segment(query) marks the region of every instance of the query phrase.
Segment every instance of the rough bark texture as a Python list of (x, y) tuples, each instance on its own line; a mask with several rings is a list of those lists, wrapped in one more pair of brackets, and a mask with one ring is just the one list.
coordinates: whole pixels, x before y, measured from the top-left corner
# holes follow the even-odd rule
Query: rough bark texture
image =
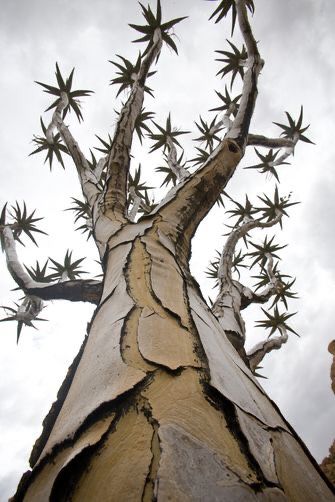
[(125, 226), (109, 240), (106, 271), (101, 301), (96, 310), (85, 346), (67, 377), (58, 401), (45, 421), (42, 436), (35, 446), (32, 456), (32, 472), (24, 476), (14, 500), (39, 501), (122, 501), (169, 501), (257, 501), (307, 501), (333, 500), (333, 495), (309, 453), (265, 393), (226, 337), (220, 325), (203, 300), (196, 284), (174, 250), (175, 243), (164, 230), (164, 222), (158, 213), (151, 220)]

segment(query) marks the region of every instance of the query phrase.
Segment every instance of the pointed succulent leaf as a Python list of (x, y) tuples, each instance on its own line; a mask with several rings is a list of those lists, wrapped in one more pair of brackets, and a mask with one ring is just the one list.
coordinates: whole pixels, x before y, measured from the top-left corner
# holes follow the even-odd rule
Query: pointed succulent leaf
[(48, 140), (46, 136), (46, 128), (43, 122), (42, 118), (40, 118), (41, 127), (43, 132), (44, 136), (34, 136), (33, 142), (37, 147), (34, 151), (29, 154), (30, 156), (43, 151), (46, 151), (46, 156), (44, 162), (49, 161), (50, 172), (52, 168), (52, 163), (55, 156), (58, 161), (62, 166), (64, 170), (65, 168), (63, 160), (61, 153), (69, 154), (67, 147), (61, 143), (61, 138), (59, 133), (55, 134), (56, 135), (52, 134), (53, 141), (51, 144)]
[(221, 75), (221, 78), (225, 77), (227, 74), (231, 73), (231, 82), (230, 87), (232, 88), (235, 79), (238, 74), (243, 80), (244, 76), (244, 69), (243, 65), (246, 61), (248, 56), (245, 46), (243, 45), (240, 51), (231, 41), (227, 40), (228, 43), (233, 51), (228, 51), (216, 50), (215, 52), (224, 57), (216, 59), (216, 61), (223, 62), (224, 66), (217, 72), (217, 75)]
[(225, 93), (224, 95), (217, 91), (215, 91), (217, 95), (220, 99), (221, 101), (221, 105), (215, 108), (210, 109), (210, 111), (222, 111), (220, 112), (226, 111), (227, 113), (228, 109), (235, 118), (236, 116), (238, 111), (239, 105), (239, 101), (241, 97), (241, 94), (235, 97), (236, 98), (231, 98), (231, 97), (227, 89), (227, 86), (225, 86)]
[(67, 113), (72, 109), (78, 118), (79, 122), (83, 119), (78, 98), (86, 97), (93, 93), (93, 91), (87, 90), (72, 90), (72, 86), (74, 70), (73, 68), (68, 78), (64, 80), (59, 68), (58, 63), (56, 63), (56, 74), (55, 72), (58, 87), (56, 87), (36, 81), (36, 83), (44, 88), (44, 92), (58, 97), (46, 110), (47, 111), (54, 108), (59, 104), (61, 97), (62, 92), (66, 93), (68, 99), (68, 103), (63, 112), (63, 117), (64, 119)]
[(199, 123), (195, 122), (195, 124), (200, 133), (201, 133), (199, 137), (195, 138), (194, 141), (198, 141), (202, 143), (204, 142), (206, 148), (213, 149), (214, 145), (214, 141), (220, 141), (220, 137), (216, 134), (223, 129), (217, 126), (216, 119), (217, 117), (214, 118), (211, 123), (207, 123), (207, 122), (203, 120), (201, 116), (199, 116)]
[(11, 210), (9, 213), (13, 219), (13, 223), (11, 225), (13, 231), (13, 235), (14, 239), (24, 245), (20, 239), (22, 232), (28, 236), (34, 243), (37, 246), (33, 233), (40, 233), (46, 235), (48, 234), (37, 227), (35, 223), (43, 219), (34, 217), (36, 210), (29, 214), (27, 210), (25, 202), (23, 202), (22, 209), (17, 201), (15, 206), (11, 206)]
[(280, 259), (280, 258), (276, 253), (280, 250), (286, 247), (286, 245), (280, 246), (274, 243), (275, 236), (268, 240), (268, 237), (266, 236), (262, 244), (257, 244), (250, 241), (249, 243), (255, 248), (255, 250), (246, 254), (254, 259), (250, 267), (251, 268), (256, 264), (260, 265), (261, 269), (264, 269), (267, 259), (267, 255), (271, 254), (270, 255), (275, 258)]
[[(237, 14), (235, 0), (221, 0), (217, 7), (211, 15), (209, 19), (213, 19), (216, 15), (215, 23), (217, 23), (227, 16), (230, 10), (232, 14), (232, 24), (231, 35), (233, 35), (234, 30), (236, 22)], [(253, 0), (246, 0), (245, 5), (253, 15), (255, 9)], [(214, 1), (210, 0), (208, 1)]]
[(299, 336), (297, 332), (290, 327), (287, 323), (287, 320), (293, 316), (297, 314), (295, 313), (290, 314), (289, 312), (280, 313), (276, 304), (272, 313), (267, 312), (263, 307), (262, 310), (266, 317), (266, 319), (261, 320), (257, 321), (256, 327), (261, 327), (266, 329), (270, 329), (269, 338), (273, 334), (278, 330), (284, 329), (293, 333)]
[(150, 153), (160, 148), (163, 148), (164, 153), (168, 145), (168, 140), (171, 139), (173, 143), (181, 147), (176, 137), (180, 135), (187, 134), (190, 132), (188, 131), (182, 131), (172, 128), (171, 121), (171, 115), (169, 114), (167, 118), (165, 128), (157, 124), (156, 122), (152, 121), (155, 126), (159, 132), (157, 133), (150, 133), (149, 138), (154, 141), (154, 143), (150, 150)]
[(177, 53), (177, 48), (172, 38), (173, 34), (169, 31), (178, 23), (187, 17), (182, 17), (174, 19), (164, 23), (162, 23), (162, 16), (161, 5), (160, 0), (157, 0), (156, 16), (151, 10), (150, 6), (146, 7), (140, 3), (142, 10), (142, 14), (147, 24), (143, 25), (130, 24), (128, 25), (143, 36), (133, 41), (136, 42), (148, 42), (147, 47), (143, 55), (145, 55), (151, 47), (153, 43), (154, 34), (156, 29), (159, 28), (162, 34), (162, 40), (166, 43)]
[(294, 140), (297, 139), (306, 143), (315, 144), (305, 136), (304, 133), (309, 127), (309, 125), (302, 127), (303, 115), (303, 107), (301, 106), (300, 114), (296, 122), (292, 119), (291, 115), (287, 112), (285, 112), (288, 120), (288, 125), (275, 122), (273, 123), (283, 130), (280, 136)]
[(68, 279), (69, 280), (74, 280), (82, 274), (87, 273), (87, 272), (80, 270), (80, 263), (86, 258), (81, 258), (72, 262), (72, 251), (67, 250), (64, 259), (63, 263), (59, 263), (51, 258), (49, 258), (54, 266), (50, 268), (56, 272), (53, 275), (55, 279), (64, 280)]

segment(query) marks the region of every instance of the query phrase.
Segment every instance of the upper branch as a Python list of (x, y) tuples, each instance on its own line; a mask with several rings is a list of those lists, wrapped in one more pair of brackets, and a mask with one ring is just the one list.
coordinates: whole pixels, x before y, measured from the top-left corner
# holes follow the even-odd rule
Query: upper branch
[(127, 189), (127, 181), (130, 164), (130, 153), (135, 125), (136, 120), (141, 113), (144, 97), (144, 86), (151, 66), (159, 54), (162, 46), (162, 34), (160, 28), (156, 28), (153, 39), (153, 43), (142, 62), (136, 79), (134, 83), (129, 97), (126, 103), (121, 110), (108, 161), (106, 189), (105, 187), (103, 206), (105, 215), (112, 219), (117, 219), (121, 221), (126, 221)]
[(248, 57), (248, 68), (243, 79), (243, 86), (242, 95), (239, 108), (235, 119), (230, 130), (227, 134), (227, 137), (235, 139), (244, 152), (247, 142), (249, 128), (255, 105), (258, 92), (257, 87), (258, 77), (264, 63), (259, 54), (256, 40), (253, 35), (251, 27), (248, 18), (247, 10), (245, 4), (245, 0), (235, 0), (239, 24), (242, 36), (246, 45)]
[(277, 210), (277, 216), (271, 220), (267, 222), (265, 222), (260, 219), (252, 220), (248, 221), (243, 224), (238, 228), (231, 233), (226, 242), (225, 247), (221, 256), (219, 269), (218, 274), (219, 279), (232, 280), (232, 267), (233, 257), (236, 245), (239, 240), (245, 236), (246, 236), (249, 231), (255, 228), (268, 228), (273, 226), (278, 223), (281, 219), (283, 215), (281, 211)]
[(262, 135), (250, 134), (248, 135), (247, 144), (249, 146), (262, 146), (268, 148), (294, 148), (296, 142), (289, 138), (269, 138)]
[(64, 123), (62, 117), (62, 112), (68, 103), (68, 98), (66, 93), (62, 91), (60, 102), (56, 108), (51, 122), (47, 129), (46, 134), (48, 141), (52, 142), (52, 131), (54, 127), (56, 127), (69, 151), (77, 170), (83, 194), (90, 205), (92, 207), (99, 193), (97, 186), (99, 180), (95, 175), (90, 168), (87, 160), (79, 147), (79, 146), (69, 129)]

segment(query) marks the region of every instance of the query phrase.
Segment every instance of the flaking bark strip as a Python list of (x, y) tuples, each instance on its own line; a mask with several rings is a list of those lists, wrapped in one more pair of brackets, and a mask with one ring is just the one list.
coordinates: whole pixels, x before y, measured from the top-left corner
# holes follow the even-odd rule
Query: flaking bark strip
[(121, 417), (130, 409), (137, 406), (137, 402), (140, 394), (150, 383), (153, 378), (153, 374), (148, 374), (142, 381), (138, 383), (131, 389), (118, 396), (112, 401), (103, 403), (90, 414), (86, 418), (77, 430), (72, 438), (67, 438), (61, 443), (54, 446), (51, 452), (44, 456), (32, 471), (28, 471), (23, 475), (18, 487), (17, 492), (13, 498), (13, 502), (21, 502), (28, 488), (35, 478), (47, 463), (52, 462), (56, 455), (66, 448), (75, 444), (75, 443), (86, 430), (99, 420), (109, 416), (113, 413), (117, 413), (111, 424), (114, 428)]
[(41, 435), (36, 441), (33, 447), (29, 460), (30, 466), (33, 467), (37, 461), (44, 448), (59, 413), (66, 398), (78, 366), (85, 348), (89, 336), (87, 333), (77, 355), (74, 359), (68, 370), (65, 378), (57, 394), (57, 399), (52, 405), (50, 410), (43, 421), (43, 429)]
[(254, 491), (258, 492), (267, 487), (279, 487), (279, 485), (267, 481), (259, 464), (252, 454), (250, 450), (248, 441), (241, 428), (238, 419), (235, 409), (235, 405), (228, 399), (206, 382), (203, 382), (204, 395), (208, 402), (224, 415), (226, 422), (231, 433), (238, 443), (241, 453), (247, 460), (250, 467), (256, 474), (259, 481), (260, 482), (252, 484)]
[(138, 344), (138, 323), (143, 309), (135, 306), (126, 317), (124, 325), (121, 332), (120, 347), (121, 356), (125, 364), (146, 372), (151, 371), (157, 368), (157, 365), (146, 360), (141, 353)]
[(84, 448), (60, 470), (54, 482), (50, 497), (50, 502), (67, 502), (71, 499), (71, 495), (74, 491), (77, 484), (81, 476), (89, 467), (90, 461), (92, 457), (103, 445), (106, 439), (115, 429), (122, 415), (121, 411), (112, 421), (107, 431), (103, 434), (98, 442), (92, 445), (90, 445)]

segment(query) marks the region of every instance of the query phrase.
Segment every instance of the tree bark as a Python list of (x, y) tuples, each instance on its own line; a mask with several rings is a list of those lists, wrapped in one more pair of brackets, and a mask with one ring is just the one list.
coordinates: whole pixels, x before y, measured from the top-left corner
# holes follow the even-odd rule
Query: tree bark
[(271, 401), (226, 337), (218, 321), (206, 305), (181, 253), (176, 252), (176, 243), (166, 230), (166, 222), (158, 213), (137, 223), (127, 223), (109, 239), (102, 295), (88, 330), (88, 335), (61, 388), (58, 397), (44, 423), (44, 429), (33, 450), (31, 457), (32, 470), (24, 475), (13, 501), (162, 501), (307, 501), (334, 500), (331, 487), (304, 445)]

